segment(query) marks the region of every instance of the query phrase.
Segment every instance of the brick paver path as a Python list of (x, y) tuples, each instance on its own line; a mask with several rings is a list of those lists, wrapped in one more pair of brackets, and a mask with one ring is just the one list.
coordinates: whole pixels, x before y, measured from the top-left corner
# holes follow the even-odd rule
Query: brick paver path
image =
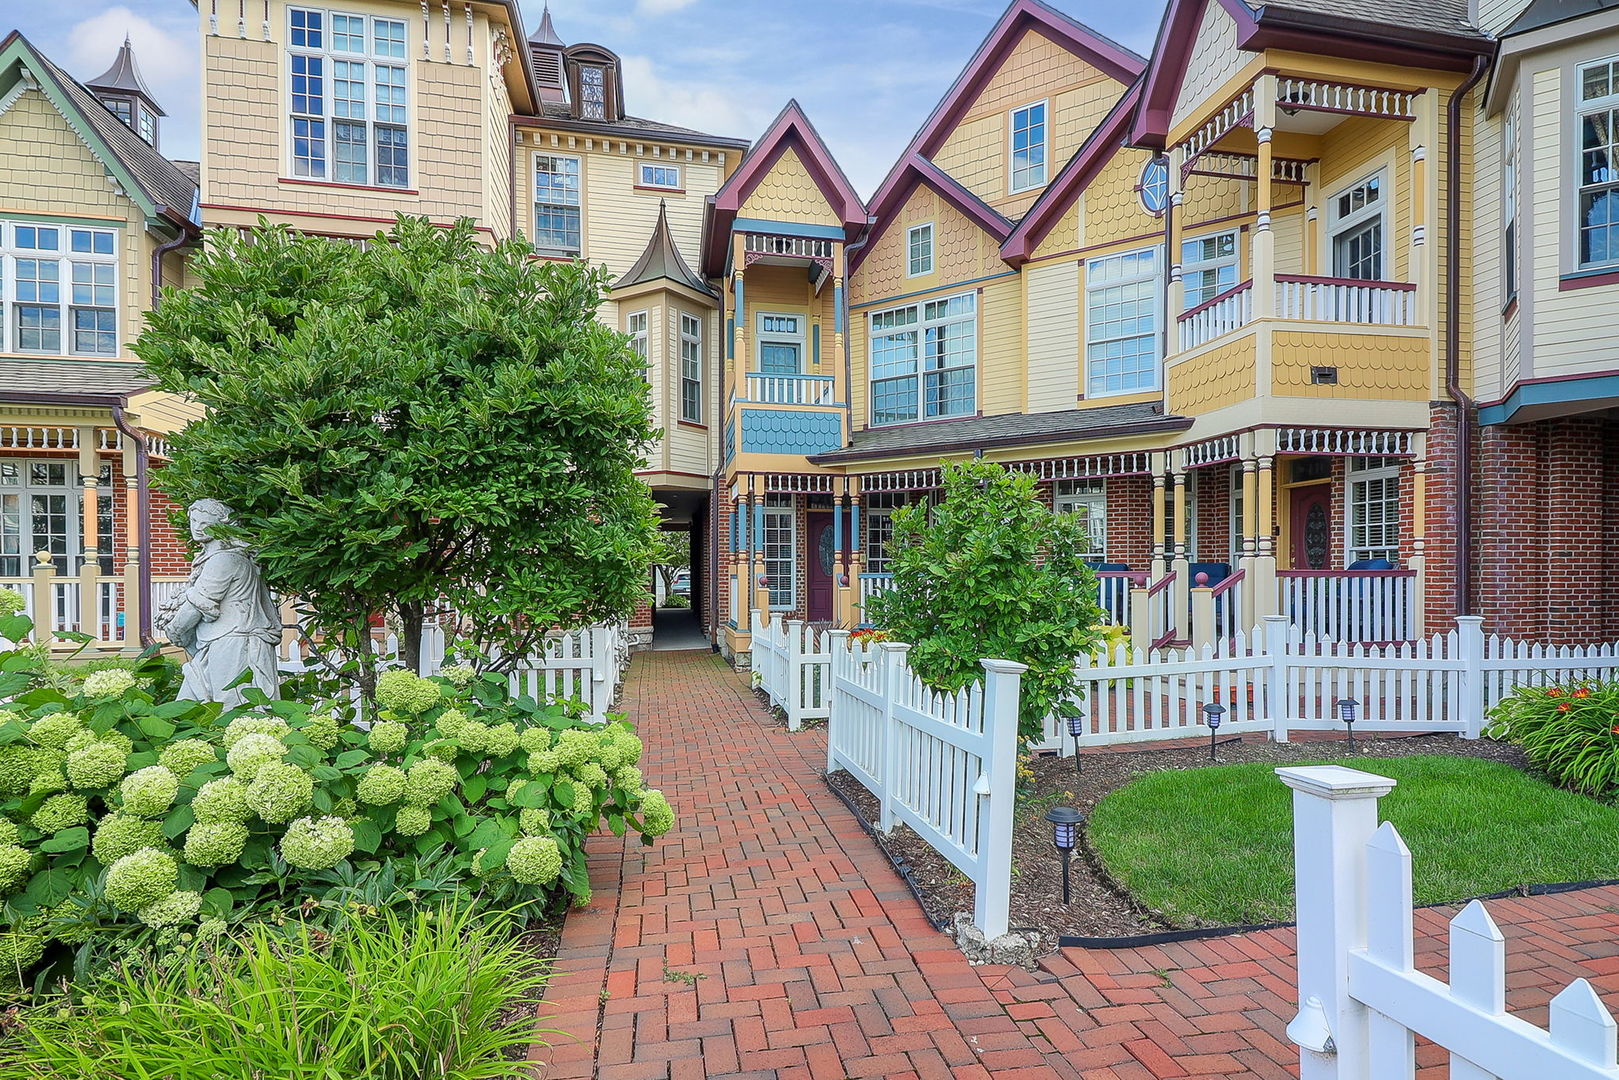
[[(759, 1080), (809, 1078), (1148, 1080), (1175, 1077), (1276, 1078), (1297, 1076), (1297, 1054), (1282, 1031), (1294, 1012), (1292, 931), (1276, 931), (1131, 950), (1066, 950), (1043, 959), (1039, 971), (968, 965), (949, 939), (934, 930), (889, 864), (822, 782), (826, 742), (817, 731), (788, 735), (717, 656), (703, 652), (639, 653), (626, 682), (623, 705), (647, 744), (642, 769), (676, 806), (677, 828), (651, 848), (602, 836), (592, 841), (592, 906), (567, 919), (545, 1025), (569, 1034), (536, 1051), (546, 1078)], [(1619, 888), (1490, 904), (1509, 941), (1509, 1005), (1544, 1025), (1548, 1000), (1573, 977), (1590, 977), (1612, 1006), (1619, 1004)], [(1418, 964), (1442, 978), (1447, 910), (1418, 913)], [(1418, 1059), (1437, 1080), (1445, 1055), (1425, 1045)]]

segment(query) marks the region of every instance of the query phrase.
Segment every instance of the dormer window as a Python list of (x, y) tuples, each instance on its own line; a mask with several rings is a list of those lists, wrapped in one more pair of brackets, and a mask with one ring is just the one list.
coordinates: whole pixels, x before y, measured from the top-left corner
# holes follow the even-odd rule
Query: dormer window
[(134, 128), (134, 111), (133, 103), (130, 99), (122, 98), (103, 98), (103, 102), (116, 117), (128, 127)]
[(624, 118), (624, 108), (621, 64), (617, 55), (599, 45), (581, 43), (566, 48), (563, 53), (570, 109), (573, 118), (585, 121), (615, 123)]
[(146, 142), (154, 147), (158, 146), (159, 118), (166, 114), (152, 97), (140, 74), (130, 41), (127, 36), (111, 67), (99, 76), (84, 84), (119, 121), (135, 132)]
[(607, 116), (605, 68), (594, 65), (582, 65), (580, 69), (580, 117), (584, 119), (605, 120)]
[(142, 139), (149, 144), (155, 143), (156, 135), (156, 118), (149, 109), (142, 106), (137, 109), (139, 117), (139, 121), (137, 130)]

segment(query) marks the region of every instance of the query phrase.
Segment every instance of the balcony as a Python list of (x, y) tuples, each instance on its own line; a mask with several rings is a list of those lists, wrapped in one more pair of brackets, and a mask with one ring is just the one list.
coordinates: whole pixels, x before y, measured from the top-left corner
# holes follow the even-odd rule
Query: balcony
[[(1418, 327), (1416, 285), (1408, 283), (1280, 274), (1274, 277), (1274, 318), (1285, 321), (1334, 323), (1355, 326)], [(1179, 318), (1180, 352), (1190, 351), (1249, 324), (1255, 319), (1253, 281), (1244, 282), (1186, 311)]]
[(724, 434), (724, 456), (727, 467), (735, 465), (738, 455), (771, 455), (777, 460), (751, 463), (752, 468), (795, 469), (807, 467), (807, 463), (781, 461), (781, 456), (806, 457), (841, 447), (845, 442), (844, 411), (833, 376), (747, 373), (732, 391)]
[(785, 375), (746, 373), (740, 397), (733, 388), (732, 401), (781, 405), (831, 406), (835, 402), (834, 379), (829, 376)]

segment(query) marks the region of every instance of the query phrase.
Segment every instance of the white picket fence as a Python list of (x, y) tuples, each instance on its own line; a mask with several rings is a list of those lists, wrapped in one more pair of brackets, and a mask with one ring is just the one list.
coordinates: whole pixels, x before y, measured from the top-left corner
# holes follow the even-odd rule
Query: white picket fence
[(880, 801), (879, 828), (886, 832), (902, 821), (975, 882), (974, 924), (992, 939), (1008, 930), (1019, 686), (1023, 665), (1001, 660), (984, 660), (985, 679), (953, 694), (941, 694), (926, 688), (908, 667), (908, 645), (884, 642), (872, 648), (849, 644), (847, 630), (828, 631), (832, 675), (828, 733), (828, 772), (844, 768)]
[(1300, 1080), (1415, 1080), (1415, 1036), (1420, 1035), (1450, 1052), (1449, 1076), (1461, 1080), (1614, 1080), (1619, 1077), (1619, 1027), (1587, 980), (1577, 978), (1551, 1001), (1549, 1031), (1506, 1012), (1507, 963), (1504, 937), (1482, 903), (1475, 900), (1450, 922), (1449, 983), (1420, 972), (1414, 964), (1412, 856), (1392, 823), (1378, 824), (1377, 800), (1396, 785), (1392, 779), (1338, 766), (1277, 768), (1278, 775), (1293, 791), (1299, 1013), (1286, 1030), (1300, 1049)]
[[(1221, 733), (1262, 732), (1286, 742), (1291, 731), (1344, 730), (1337, 703), (1351, 699), (1357, 703), (1356, 730), (1372, 732), (1452, 731), (1471, 739), (1480, 735), (1487, 710), (1517, 688), (1619, 674), (1619, 644), (1556, 648), (1484, 635), (1479, 617), (1460, 617), (1456, 630), (1414, 641), (1383, 645), (1332, 642), (1304, 632), (1282, 616), (1268, 616), (1262, 628), (1196, 649), (1141, 650), (1122, 645), (1113, 655), (1082, 656), (1075, 667), (1083, 686), (1081, 746), (1175, 739), (1207, 735), (1204, 706), (1218, 702), (1225, 710)], [(1047, 720), (1046, 738), (1036, 749), (1071, 753), (1074, 747), (1062, 716)]]
[(831, 654), (818, 647), (820, 636), (801, 620), (785, 620), (774, 614), (764, 619), (756, 609), (752, 614), (751, 639), (751, 664), (760, 689), (766, 693), (772, 705), (781, 708), (787, 717), (790, 731), (798, 731), (806, 719), (826, 718), (830, 712)]
[[(526, 694), (540, 701), (562, 698), (584, 703), (592, 720), (602, 720), (615, 702), (628, 660), (627, 634), (621, 624), (605, 624), (574, 631), (548, 633), (540, 649), (517, 664), (509, 673), (509, 688), (514, 695)], [(447, 642), (443, 628), (428, 623), (424, 625), (418, 674), (435, 675), (445, 663)], [(307, 643), (299, 639), (281, 647), (278, 668), (284, 675), (319, 669), (319, 662)], [(373, 646), (385, 666), (403, 666), (397, 634), (373, 639)]]

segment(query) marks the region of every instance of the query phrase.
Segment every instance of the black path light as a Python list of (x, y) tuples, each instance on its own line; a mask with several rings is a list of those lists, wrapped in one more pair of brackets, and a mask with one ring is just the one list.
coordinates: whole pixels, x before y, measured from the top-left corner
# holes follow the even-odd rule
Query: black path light
[(1354, 745), (1353, 726), (1357, 718), (1359, 702), (1352, 698), (1338, 700), (1334, 703), (1341, 721), (1347, 726), (1349, 750), (1352, 754), (1355, 749)]
[(1203, 706), (1206, 724), (1210, 730), (1210, 746), (1209, 753), (1211, 762), (1216, 760), (1216, 733), (1222, 722), (1226, 709), (1217, 702), (1211, 702)]
[(1079, 810), (1068, 806), (1057, 806), (1048, 811), (1046, 818), (1053, 825), (1053, 843), (1060, 855), (1063, 869), (1063, 905), (1071, 904), (1070, 861), (1073, 850), (1077, 846), (1079, 829), (1085, 819)]
[(1064, 718), (1068, 732), (1074, 740), (1074, 756), (1076, 768), (1076, 775), (1082, 775), (1079, 740), (1083, 732), (1084, 721), (1085, 717), (1078, 705), (1071, 705), (1071, 711)]

